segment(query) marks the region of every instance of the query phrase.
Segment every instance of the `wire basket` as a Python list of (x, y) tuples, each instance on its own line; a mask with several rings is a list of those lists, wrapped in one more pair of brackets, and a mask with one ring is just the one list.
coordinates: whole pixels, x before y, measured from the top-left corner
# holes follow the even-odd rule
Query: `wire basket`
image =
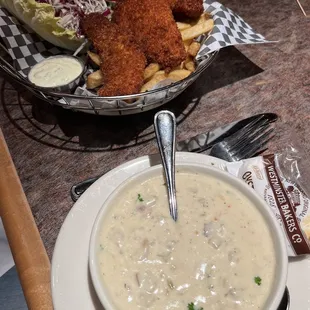
[[(218, 52), (215, 52), (210, 54), (198, 63), (197, 69), (185, 79), (159, 88), (142, 93), (122, 96), (106, 97), (101, 97), (94, 94), (92, 96), (77, 93), (77, 91), (73, 94), (49, 91), (43, 90), (29, 82), (26, 78), (19, 74), (11, 64), (6, 60), (4, 56), (0, 56), (0, 68), (17, 82), (23, 85), (37, 97), (52, 104), (76, 111), (100, 115), (122, 115), (135, 114), (154, 109), (172, 100), (180, 94), (199, 77), (199, 76), (214, 60)], [(6, 48), (1, 44), (2, 50), (6, 51)]]

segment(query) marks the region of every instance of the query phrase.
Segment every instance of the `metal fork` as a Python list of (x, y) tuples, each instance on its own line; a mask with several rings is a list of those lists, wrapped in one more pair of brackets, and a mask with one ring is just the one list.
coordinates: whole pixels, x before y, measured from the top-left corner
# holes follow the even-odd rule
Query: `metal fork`
[(264, 148), (269, 140), (273, 138), (273, 134), (274, 128), (270, 127), (270, 122), (264, 118), (260, 118), (253, 121), (235, 133), (216, 144), (206, 153), (211, 156), (216, 157), (230, 162), (237, 161), (257, 155), (265, 150)]

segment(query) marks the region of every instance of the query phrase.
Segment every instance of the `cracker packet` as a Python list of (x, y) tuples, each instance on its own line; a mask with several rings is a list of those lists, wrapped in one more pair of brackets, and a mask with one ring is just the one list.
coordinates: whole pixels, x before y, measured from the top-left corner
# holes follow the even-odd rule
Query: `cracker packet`
[[(227, 171), (231, 174), (241, 179), (254, 189), (265, 201), (270, 207), (277, 219), (286, 237), (288, 256), (293, 257), (308, 254), (310, 254), (310, 211), (309, 206), (310, 202), (308, 185), (306, 181), (309, 169), (297, 149), (292, 146), (288, 146), (282, 153), (266, 155), (248, 159), (237, 162), (232, 162), (227, 164)], [(302, 168), (306, 170), (304, 174)]]

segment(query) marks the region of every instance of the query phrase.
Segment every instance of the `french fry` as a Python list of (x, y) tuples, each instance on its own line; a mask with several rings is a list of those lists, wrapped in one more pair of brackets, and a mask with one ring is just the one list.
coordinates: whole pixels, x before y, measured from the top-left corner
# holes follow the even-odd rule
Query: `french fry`
[(193, 57), (195, 57), (197, 54), (200, 48), (201, 44), (197, 42), (192, 42), (189, 47), (187, 51), (187, 53)]
[(131, 104), (135, 102), (137, 100), (135, 99), (127, 99), (123, 101), (127, 102), (125, 103)]
[(164, 76), (166, 79), (167, 75), (164, 70), (161, 70), (157, 72), (154, 74), (154, 77), (157, 77)]
[(192, 55), (191, 57), (189, 54), (184, 62), (184, 68), (182, 69), (186, 69), (192, 72), (194, 72), (196, 68)]
[(185, 41), (199, 37), (199, 36), (212, 30), (214, 24), (213, 19), (208, 19), (189, 28), (182, 31), (181, 32), (182, 40)]
[(145, 68), (144, 73), (144, 80), (146, 81), (153, 77), (154, 74), (160, 70), (160, 68), (159, 64), (155, 63), (152, 63), (150, 64)]
[(140, 92), (142, 93), (152, 89), (153, 87), (161, 81), (167, 78), (166, 77), (164, 74), (158, 74), (157, 76), (153, 76), (153, 78), (143, 85)]
[(188, 52), (188, 50), (193, 41), (192, 39), (190, 40), (188, 40), (183, 42), (186, 52)]
[(179, 81), (187, 77), (191, 74), (191, 71), (190, 71), (183, 69), (172, 70), (168, 75), (168, 78), (172, 79), (174, 81)]
[(185, 61), (184, 61), (182, 62), (181, 63), (181, 64), (173, 69), (174, 70), (176, 70), (183, 69), (185, 65)]
[(188, 54), (184, 62), (184, 67), (185, 65), (185, 64), (193, 60), (193, 57), (189, 55)]
[(202, 23), (209, 19), (212, 19), (212, 16), (211, 15), (207, 13), (203, 13), (199, 18), (197, 22), (195, 23), (197, 24)]
[(208, 19), (212, 19), (212, 15), (210, 13), (206, 12), (202, 14), (202, 16), (203, 14), (206, 20)]
[(96, 65), (100, 66), (101, 62), (99, 55), (90, 51), (87, 52), (87, 53), (90, 58)]
[(87, 76), (87, 80), (86, 85), (88, 89), (93, 89), (102, 85), (103, 83), (103, 74), (101, 70), (98, 70), (92, 73)]
[(195, 65), (194, 61), (191, 60), (191, 61), (186, 62), (185, 64), (185, 68), (190, 71), (193, 72), (194, 72), (196, 68)]
[(191, 24), (187, 23), (180, 22), (176, 22), (177, 26), (177, 28), (181, 31), (191, 27)]

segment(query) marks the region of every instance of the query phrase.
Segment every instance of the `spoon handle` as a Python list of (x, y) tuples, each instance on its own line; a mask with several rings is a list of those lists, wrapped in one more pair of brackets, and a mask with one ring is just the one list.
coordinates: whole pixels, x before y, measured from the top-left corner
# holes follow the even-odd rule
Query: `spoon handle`
[(170, 213), (173, 219), (177, 221), (178, 214), (177, 207), (176, 195), (175, 182), (175, 155), (176, 133), (176, 120), (174, 114), (169, 111), (161, 111), (155, 114), (154, 120), (154, 124), (156, 136), (157, 141), (163, 165), (168, 191)]

